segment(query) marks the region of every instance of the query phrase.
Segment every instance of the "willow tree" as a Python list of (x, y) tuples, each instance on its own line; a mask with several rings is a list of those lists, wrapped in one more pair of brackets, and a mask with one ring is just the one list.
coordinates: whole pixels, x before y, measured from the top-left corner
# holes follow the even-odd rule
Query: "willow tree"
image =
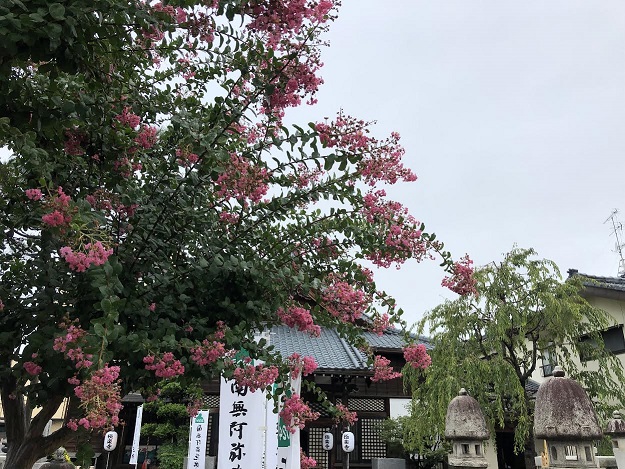
[[(254, 338), (254, 331), (282, 323), (316, 335), (321, 325), (335, 328), (355, 342), (363, 313), (374, 317), (368, 323), (379, 329), (400, 318), (392, 299), (378, 290), (366, 262), (386, 268), (439, 255), (450, 276), (450, 287), (462, 291), (470, 284), (442, 246), (404, 206), (385, 197), (384, 186), (415, 181), (416, 175), (403, 165), (399, 134), (375, 138), (368, 123), (339, 112), (335, 118), (300, 126), (283, 126), (283, 117), (290, 108), (315, 102), (320, 78), (322, 35), (337, 15), (337, 0), (174, 0), (163, 2), (136, 0), (8, 0), (0, 3), (0, 147), (8, 149), (0, 164), (0, 389), (9, 442), (6, 468), (26, 468), (77, 433), (104, 431), (119, 423), (120, 396), (129, 391), (147, 392), (160, 380), (178, 378), (185, 386), (223, 373), (259, 389), (287, 376), (290, 369)], [(61, 402), (73, 399), (71, 418), (63, 428), (45, 437), (42, 430)], [(265, 360), (265, 367), (235, 364), (232, 351), (243, 348)], [(38, 405), (39, 413), (30, 420), (30, 410)], [(296, 402), (289, 410), (306, 408)]]
[(583, 279), (576, 276), (563, 282), (558, 268), (554, 262), (536, 258), (535, 250), (514, 248), (498, 263), (493, 262), (475, 271), (478, 295), (468, 295), (442, 304), (427, 313), (420, 325), (421, 329), (429, 328), (434, 348), (431, 352), (432, 364), (425, 372), (413, 372), (407, 376), (413, 385), (412, 421), (408, 437), (409, 445), (416, 449), (425, 438), (433, 433), (443, 434), (446, 407), (462, 386), (480, 402), (492, 429), (500, 428), (507, 424), (515, 427), (515, 452), (526, 450), (526, 467), (533, 467), (532, 402), (525, 386), (544, 360), (561, 365), (570, 377), (579, 380), (595, 401), (600, 414), (607, 416), (613, 407), (625, 404), (625, 393), (622, 386), (624, 376), (619, 359), (604, 349), (600, 332), (612, 325), (613, 319), (604, 311), (593, 307), (580, 295)]

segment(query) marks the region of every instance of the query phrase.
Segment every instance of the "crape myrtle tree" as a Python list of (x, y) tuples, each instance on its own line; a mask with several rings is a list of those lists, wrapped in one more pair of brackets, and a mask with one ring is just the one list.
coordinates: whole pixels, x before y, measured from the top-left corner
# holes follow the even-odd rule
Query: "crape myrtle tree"
[(625, 397), (622, 384), (625, 377), (619, 359), (605, 350), (600, 332), (610, 327), (613, 321), (605, 311), (591, 306), (579, 293), (583, 287), (582, 278), (576, 276), (563, 282), (555, 262), (536, 258), (535, 250), (515, 248), (500, 261), (491, 263), (475, 271), (478, 295), (469, 295), (441, 304), (426, 315), (419, 326), (430, 328), (434, 348), (430, 353), (433, 364), (424, 372), (418, 371), (403, 374), (414, 386), (411, 418), (407, 438), (410, 448), (417, 449), (436, 430), (443, 435), (446, 410), (449, 402), (463, 386), (479, 401), (492, 430), (507, 425), (515, 427), (515, 452), (525, 451), (526, 467), (533, 467), (534, 447), (532, 434), (533, 406), (525, 386), (544, 359), (562, 366), (568, 375), (581, 383), (594, 401), (596, 408), (603, 417), (610, 417), (612, 409), (622, 407)]
[[(376, 288), (369, 266), (399, 266), (405, 261), (438, 257), (447, 273), (446, 284), (460, 293), (474, 289), (469, 275), (402, 205), (386, 198), (383, 186), (417, 178), (401, 161), (404, 152), (395, 133), (380, 139), (370, 135), (370, 124), (340, 112), (334, 118), (301, 127), (282, 125), (286, 109), (314, 101), (319, 85), (321, 35), (336, 16), (338, 2), (327, 0), (175, 0), (168, 2), (129, 0), (6, 0), (0, 6), (0, 144), (9, 150), (0, 167), (0, 204), (2, 239), (0, 254), (0, 391), (9, 441), (7, 468), (25, 468), (72, 437), (107, 430), (118, 423), (121, 396), (130, 391), (153, 393), (157, 382), (174, 378), (186, 385), (223, 374), (255, 389), (265, 389), (276, 380), (285, 382), (290, 367), (313, 367), (304, 359), (282, 361), (253, 334), (266, 327), (281, 323), (315, 335), (321, 326), (333, 327), (357, 344), (362, 315), (369, 314), (368, 327), (379, 330), (401, 319), (392, 299)], [(64, 427), (44, 438), (41, 431), (62, 402), (70, 397), (70, 416)], [(312, 415), (296, 393), (283, 406), (298, 425)], [(243, 349), (266, 362), (262, 365), (234, 361), (234, 351)], [(412, 345), (407, 355), (418, 367), (426, 364), (425, 349)], [(393, 376), (384, 360), (370, 358), (380, 367), (378, 377)]]

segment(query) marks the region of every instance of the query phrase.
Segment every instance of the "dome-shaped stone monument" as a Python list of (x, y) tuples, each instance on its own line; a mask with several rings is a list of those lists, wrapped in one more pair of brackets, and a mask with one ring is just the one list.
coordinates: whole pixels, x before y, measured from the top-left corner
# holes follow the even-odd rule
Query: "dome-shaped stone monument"
[(484, 416), (478, 402), (462, 388), (457, 396), (449, 403), (446, 416), (445, 429), (445, 437), (453, 442), (453, 449), (448, 459), (449, 465), (454, 467), (481, 468), (486, 468), (488, 465), (484, 455), (483, 441), (489, 439), (490, 434), (485, 421)]
[(563, 370), (558, 365), (554, 370), (552, 378), (542, 383), (536, 395), (534, 418), (534, 438), (545, 440), (548, 453), (548, 466), (565, 468), (598, 467), (594, 454), (593, 441), (602, 438), (602, 432), (592, 403), (586, 392), (579, 383), (572, 379), (566, 378)]

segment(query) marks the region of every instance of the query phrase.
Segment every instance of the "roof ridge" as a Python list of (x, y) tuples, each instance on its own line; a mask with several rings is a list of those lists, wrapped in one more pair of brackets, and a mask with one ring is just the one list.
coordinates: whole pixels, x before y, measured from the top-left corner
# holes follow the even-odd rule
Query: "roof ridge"
[(355, 356), (355, 355), (352, 350), (352, 346), (350, 346), (344, 338), (339, 335), (336, 331), (334, 331), (337, 335), (339, 338), (340, 342), (344, 349), (347, 354), (352, 361), (353, 365), (356, 367), (361, 367), (363, 366)]

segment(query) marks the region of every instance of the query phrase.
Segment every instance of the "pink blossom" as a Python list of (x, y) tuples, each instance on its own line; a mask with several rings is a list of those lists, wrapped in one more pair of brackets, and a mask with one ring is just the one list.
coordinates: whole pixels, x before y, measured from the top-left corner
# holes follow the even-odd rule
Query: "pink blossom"
[(412, 258), (420, 261), (428, 255), (429, 243), (422, 235), (420, 224), (408, 211), (404, 206), (397, 202), (384, 200), (385, 190), (379, 190), (374, 192), (368, 192), (363, 199), (364, 204), (361, 213), (369, 224), (383, 227), (379, 235), (384, 243), (378, 249), (367, 253), (366, 257), (379, 267), (390, 267), (394, 262), (398, 267), (407, 259)]
[(200, 346), (195, 347), (190, 350), (191, 354), (191, 358), (198, 366), (206, 366), (214, 363), (226, 354), (226, 349), (224, 344), (216, 340), (211, 340), (205, 339)]
[(154, 371), (156, 376), (162, 378), (167, 379), (184, 374), (185, 369), (179, 360), (175, 359), (174, 355), (170, 352), (166, 352), (160, 357), (149, 355), (143, 358), (143, 362), (145, 363), (145, 369)]
[(286, 311), (282, 308), (278, 309), (277, 314), (278, 316), (284, 324), (292, 328), (297, 328), (298, 330), (307, 332), (312, 336), (318, 337), (321, 331), (320, 326), (315, 325), (310, 311), (307, 309), (295, 306), (290, 306)]
[(371, 297), (361, 290), (343, 280), (337, 275), (331, 274), (328, 278), (328, 283), (322, 292), (322, 304), (329, 314), (343, 321), (352, 323), (359, 319), (371, 303)]
[(466, 254), (460, 261), (454, 263), (452, 269), (452, 276), (443, 278), (442, 286), (446, 287), (460, 295), (476, 295), (478, 294), (476, 286), (477, 282), (473, 275), (474, 275), (473, 262)]
[(234, 153), (231, 153), (229, 162), (227, 163), (224, 171), (218, 178), (216, 183), (219, 188), (217, 193), (220, 197), (237, 199), (244, 206), (248, 205), (248, 200), (257, 204), (267, 192), (269, 174), (267, 169), (252, 165), (249, 160)]
[(26, 197), (31, 200), (36, 201), (40, 201), (43, 196), (42, 191), (39, 189), (27, 189), (25, 192)]
[(390, 365), (390, 360), (386, 358), (379, 355), (375, 355), (374, 360), (374, 375), (371, 381), (376, 382), (385, 381), (401, 377), (403, 375), (399, 372), (395, 372)]
[(416, 369), (424, 369), (428, 367), (431, 363), (431, 358), (428, 354), (425, 345), (421, 344), (412, 344), (405, 348), (404, 349), (404, 357), (407, 363), (411, 366)]
[(142, 125), (137, 135), (134, 140), (138, 145), (145, 149), (150, 149), (155, 145), (157, 138), (157, 128), (152, 126)]
[(308, 421), (314, 421), (321, 415), (317, 412), (313, 412), (307, 404), (303, 402), (301, 398), (298, 394), (294, 393), (290, 397), (284, 398), (283, 406), (279, 414), (285, 424), (287, 430), (291, 433), (295, 433), (297, 428), (303, 429)]
[(31, 361), (26, 361), (28, 362), (24, 362), (23, 366), (26, 372), (31, 375), (34, 376), (39, 375), (42, 371), (42, 367)]
[(79, 272), (83, 272), (93, 265), (99, 266), (105, 264), (114, 251), (111, 249), (106, 249), (100, 241), (93, 243), (87, 243), (84, 247), (85, 252), (79, 251), (74, 251), (71, 247), (67, 246), (62, 247), (59, 251), (60, 255), (69, 265), (70, 269)]
[(335, 413), (333, 419), (335, 424), (338, 425), (342, 423), (349, 425), (353, 425), (358, 420), (357, 413), (348, 409), (348, 407), (340, 403), (335, 403)]
[(121, 403), (121, 388), (119, 384), (119, 376), (120, 368), (117, 366), (110, 366), (106, 363), (102, 368), (97, 370), (79, 385), (74, 388), (74, 394), (82, 401), (80, 405), (85, 412), (85, 416), (79, 420), (71, 419), (66, 426), (75, 431), (80, 426), (88, 430), (93, 429), (106, 429), (119, 423), (119, 413), (123, 407)]
[(5, 306), (2, 300), (0, 298), (0, 312), (2, 312), (4, 310)]
[(317, 467), (317, 462), (314, 458), (306, 456), (306, 455), (300, 447), (300, 468), (303, 469), (311, 469)]
[(64, 150), (68, 155), (77, 156), (84, 155), (85, 151), (82, 147), (82, 142), (85, 138), (85, 135), (81, 133), (76, 129), (74, 130), (66, 130), (65, 134), (67, 138), (64, 144)]
[(275, 382), (279, 375), (279, 371), (277, 367), (273, 366), (266, 366), (263, 364), (255, 365), (249, 364), (242, 367), (237, 367), (234, 371), (233, 376), (238, 385), (248, 387), (251, 392), (254, 392), (258, 389), (263, 389)]
[(64, 225), (68, 224), (72, 219), (65, 216), (67, 215), (58, 210), (56, 210), (51, 213), (46, 214), (42, 216), (42, 222), (47, 225), (51, 227), (55, 227)]
[(378, 336), (382, 336), (385, 331), (390, 327), (390, 318), (388, 314), (385, 313), (381, 315), (378, 315), (374, 318), (373, 323), (372, 331), (376, 333)]
[(150, 304), (148, 308), (150, 310), (148, 311), (154, 312), (156, 309), (156, 302), (155, 304), (154, 302)]
[(123, 125), (126, 125), (132, 129), (136, 129), (139, 125), (142, 119), (137, 115), (133, 113), (129, 107), (124, 107), (122, 113), (114, 117), (117, 121)]
[(291, 372), (291, 376), (294, 380), (301, 372), (302, 376), (307, 376), (313, 373), (318, 367), (318, 365), (314, 357), (308, 356), (302, 358), (299, 354), (295, 353), (288, 357), (288, 362)]

